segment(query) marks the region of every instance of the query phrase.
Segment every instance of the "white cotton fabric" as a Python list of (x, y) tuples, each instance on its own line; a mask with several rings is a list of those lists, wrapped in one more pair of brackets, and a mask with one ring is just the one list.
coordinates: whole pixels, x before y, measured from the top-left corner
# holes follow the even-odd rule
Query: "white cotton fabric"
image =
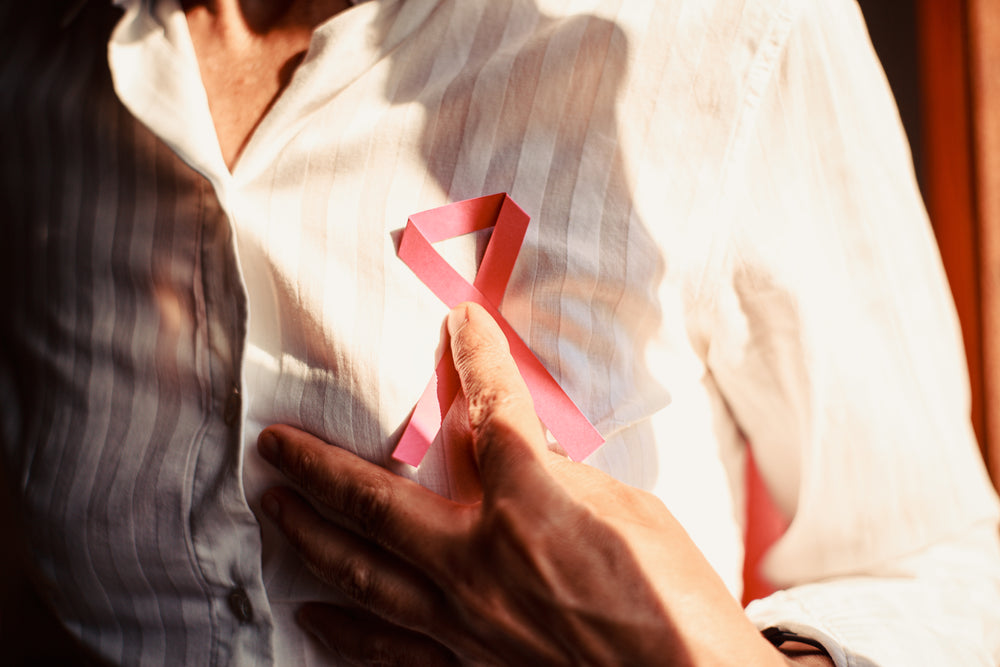
[[(786, 590), (747, 608), (759, 627), (777, 625), (822, 639), (839, 665), (990, 665), (1000, 660), (1000, 573), (996, 501), (973, 438), (958, 325), (893, 103), (856, 6), (847, 0), (488, 0), (372, 0), (321, 24), (293, 80), (260, 123), (230, 174), (221, 156), (183, 14), (175, 3), (124, 0), (106, 55), (114, 85), (103, 93), (95, 138), (57, 142), (49, 125), (24, 121), (34, 144), (53, 145), (57, 159), (13, 176), (29, 200), (14, 211), (25, 226), (36, 223), (57, 182), (83, 179), (80, 213), (49, 218), (45, 240), (19, 231), (9, 258), (40, 286), (15, 303), (7, 335), (17, 354), (55, 373), (44, 401), (1, 366), (3, 395), (22, 410), (5, 424), (5, 452), (29, 511), (40, 523), (30, 544), (45, 573), (61, 590), (56, 606), (68, 626), (108, 658), (127, 663), (329, 664), (330, 656), (295, 625), (293, 613), (305, 600), (332, 599), (258, 512), (260, 494), (281, 478), (256, 455), (255, 437), (268, 423), (289, 422), (448, 495), (447, 464), (434, 448), (418, 471), (389, 461), (391, 449), (435, 365), (445, 307), (395, 255), (392, 235), (411, 213), (479, 195), (506, 191), (533, 219), (500, 310), (608, 441), (587, 462), (659, 496), (681, 521), (736, 597), (741, 589), (745, 441), (791, 526), (766, 559), (766, 573)], [(68, 107), (81, 91), (53, 86), (80, 64), (56, 48), (53, 65), (25, 83), (11, 59), (0, 76)], [(474, 269), (475, 239), (453, 242), (447, 254)], [(232, 591), (247, 595), (253, 619), (233, 619)], [(85, 239), (93, 251), (67, 251), (66, 239)], [(63, 114), (51, 125), (92, 122)], [(85, 302), (109, 314), (90, 320)], [(239, 419), (225, 421), (234, 394)], [(101, 238), (113, 240), (105, 266)]]

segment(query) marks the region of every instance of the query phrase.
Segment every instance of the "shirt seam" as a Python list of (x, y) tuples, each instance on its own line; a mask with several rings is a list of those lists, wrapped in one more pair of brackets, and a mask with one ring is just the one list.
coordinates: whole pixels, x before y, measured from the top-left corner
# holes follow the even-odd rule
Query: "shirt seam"
[(757, 120), (757, 113), (766, 90), (773, 81), (780, 58), (786, 49), (793, 24), (794, 12), (789, 2), (783, 2), (770, 22), (765, 34), (762, 45), (752, 59), (745, 89), (740, 103), (736, 121), (723, 157), (721, 182), (727, 181), (729, 167), (737, 161), (748, 141)]

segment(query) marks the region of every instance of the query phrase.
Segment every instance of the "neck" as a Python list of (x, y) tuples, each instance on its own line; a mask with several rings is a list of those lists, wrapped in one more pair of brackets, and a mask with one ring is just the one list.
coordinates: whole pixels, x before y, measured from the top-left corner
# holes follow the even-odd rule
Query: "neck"
[(232, 169), (254, 129), (285, 87), (308, 49), (314, 29), (328, 18), (350, 6), (347, 0), (181, 0), (184, 10), (225, 163)]
[(193, 14), (204, 13), (222, 30), (229, 32), (236, 30), (242, 30), (258, 35), (265, 35), (276, 30), (311, 30), (333, 15), (350, 6), (348, 0), (182, 0), (182, 8), (189, 17)]

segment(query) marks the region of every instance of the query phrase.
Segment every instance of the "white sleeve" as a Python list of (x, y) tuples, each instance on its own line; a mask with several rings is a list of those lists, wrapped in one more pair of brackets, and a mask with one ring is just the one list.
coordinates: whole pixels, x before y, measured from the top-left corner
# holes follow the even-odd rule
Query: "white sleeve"
[(720, 295), (707, 362), (730, 409), (751, 443), (762, 475), (793, 522), (766, 559), (765, 572), (785, 591), (751, 605), (746, 612), (760, 626), (778, 625), (812, 635), (827, 643), (840, 665), (996, 665), (1000, 657), (1000, 560), (996, 502), (971, 429), (969, 395), (959, 327), (932, 234), (916, 186), (906, 143), (885, 78), (877, 63), (856, 5), (849, 0), (801, 1), (783, 60), (762, 100), (743, 160), (727, 175), (737, 196), (732, 279)]

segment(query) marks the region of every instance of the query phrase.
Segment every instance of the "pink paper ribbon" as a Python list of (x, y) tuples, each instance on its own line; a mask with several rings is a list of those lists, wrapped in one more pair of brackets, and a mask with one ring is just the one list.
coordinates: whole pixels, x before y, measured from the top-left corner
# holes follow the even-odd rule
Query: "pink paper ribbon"
[[(551, 433), (573, 460), (582, 461), (605, 441), (499, 312), (498, 308), (510, 277), (530, 219), (507, 194), (501, 193), (455, 203), (410, 216), (401, 238), (398, 255), (431, 290), (451, 309), (464, 301), (475, 302), (487, 310), (500, 326), (508, 341), (512, 355), (533, 399), (536, 412)], [(395, 459), (418, 466), (440, 429), (442, 421), (460, 389), (460, 382), (450, 354), (445, 353), (421, 396), (393, 454)], [(434, 250), (433, 243), (491, 227), (493, 231), (473, 284), (469, 283)]]

